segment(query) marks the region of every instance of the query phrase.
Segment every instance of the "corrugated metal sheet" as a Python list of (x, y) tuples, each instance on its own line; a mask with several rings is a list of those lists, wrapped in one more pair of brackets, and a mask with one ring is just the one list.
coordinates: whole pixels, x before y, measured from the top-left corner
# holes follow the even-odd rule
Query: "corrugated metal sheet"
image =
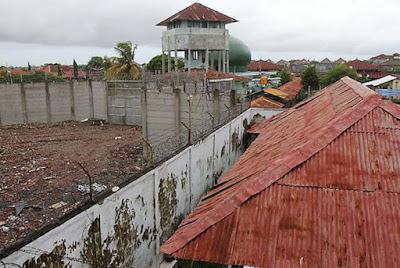
[(262, 96), (252, 101), (250, 106), (253, 108), (281, 108), (285, 105), (281, 103), (270, 99), (264, 96)]
[(266, 88), (265, 87), (264, 92), (271, 94), (280, 98), (285, 99), (287, 97), (287, 93), (284, 92), (277, 89), (271, 88)]
[[(350, 195), (350, 200), (367, 209), (363, 215), (374, 212), (369, 207), (400, 218), (399, 212), (392, 209), (397, 200), (387, 206), (381, 207), (383, 200), (378, 200), (374, 203), (368, 203), (370, 191), (378, 191), (373, 194), (383, 199), (398, 195), (396, 191), (400, 188), (399, 168), (400, 154), (398, 130), (400, 115), (400, 107), (381, 98), (372, 91), (349, 78), (343, 79), (287, 111), (254, 127), (252, 131), (260, 134), (244, 154), (227, 173), (216, 187), (208, 194), (167, 243), (162, 246), (161, 251), (181, 258), (194, 259), (233, 264), (247, 264), (258, 267), (292, 267), (298, 265), (301, 257), (308, 266), (332, 267), (341, 264), (348, 266), (356, 262), (358, 256), (362, 266), (374, 267), (386, 258), (385, 254), (376, 255), (386, 246), (378, 244), (383, 240), (391, 240), (383, 235), (378, 238), (370, 233), (362, 236), (376, 242), (369, 251), (356, 250), (349, 255), (343, 248), (347, 250), (358, 245), (353, 238), (357, 236), (358, 232), (350, 233), (342, 229), (335, 233), (334, 243), (329, 244), (330, 252), (314, 245), (327, 243), (325, 238), (319, 236), (321, 232), (329, 237), (331, 225), (328, 221), (341, 223), (345, 219), (354, 224), (352, 216), (355, 212), (351, 210), (341, 218), (340, 213), (333, 210), (347, 211), (349, 204), (340, 196), (325, 204), (325, 192), (343, 192)], [(310, 233), (319, 235), (308, 241), (305, 234), (293, 227), (289, 233), (282, 232), (278, 223), (284, 215), (294, 220), (286, 220), (290, 223), (303, 216), (305, 221), (310, 221), (316, 215), (319, 208), (332, 214), (327, 214), (327, 222), (322, 221), (316, 226), (310, 223)], [(295, 197), (288, 208), (280, 201), (281, 195), (274, 196), (272, 192), (281, 188), (300, 195), (305, 195), (305, 202), (301, 202)], [(392, 234), (397, 242), (395, 250), (400, 250), (399, 243), (400, 228)], [(275, 212), (270, 214), (269, 209), (258, 205), (264, 202)], [(373, 217), (372, 228), (382, 228), (373, 224), (380, 220)], [(379, 232), (391, 230), (392, 226), (384, 226)], [(250, 212), (241, 212), (247, 205)], [(307, 250), (301, 251), (301, 242)], [(316, 193), (306, 197), (306, 192)], [(264, 255), (259, 252), (271, 252)], [(264, 194), (268, 202), (262, 198)], [(252, 228), (250, 234), (248, 228)]]
[(279, 90), (287, 94), (287, 96), (283, 99), (287, 100), (291, 100), (294, 99), (301, 90), (302, 89), (301, 78), (302, 77), (294, 76), (292, 81), (288, 82), (278, 88), (278, 90)]
[(205, 21), (219, 21), (229, 23), (237, 22), (237, 20), (230, 17), (215, 10), (205, 6), (199, 3), (195, 3), (169, 17), (156, 25), (161, 26), (166, 25), (170, 22), (178, 20), (184, 20)]
[(173, 255), (179, 258), (199, 260), (212, 262), (260, 267), (398, 267), (400, 256), (397, 252), (400, 248), (400, 193), (368, 193), (360, 191), (338, 190), (322, 188), (283, 186), (276, 183), (244, 204), (228, 217), (210, 228)]

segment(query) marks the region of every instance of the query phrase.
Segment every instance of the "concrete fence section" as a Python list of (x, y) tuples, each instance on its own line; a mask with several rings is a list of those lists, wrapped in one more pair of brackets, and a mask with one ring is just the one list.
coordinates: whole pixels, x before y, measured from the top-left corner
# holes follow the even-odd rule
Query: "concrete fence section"
[(107, 113), (106, 82), (95, 82), (89, 81), (87, 82), (66, 82), (44, 83), (16, 84), (0, 84), (0, 126), (17, 124), (38, 123), (55, 123), (68, 120), (81, 120), (87, 118), (95, 118), (107, 120)]
[[(32, 267), (158, 267), (163, 258), (159, 251), (160, 245), (170, 237), (184, 218), (189, 214), (198, 203), (201, 198), (243, 153), (244, 149), (243, 135), (244, 131), (244, 121), (251, 122), (251, 108), (215, 132), (179, 153), (151, 171), (73, 217), (26, 245), (2, 259), (2, 264), (8, 268), (17, 266)], [(270, 116), (278, 112), (269, 112)]]

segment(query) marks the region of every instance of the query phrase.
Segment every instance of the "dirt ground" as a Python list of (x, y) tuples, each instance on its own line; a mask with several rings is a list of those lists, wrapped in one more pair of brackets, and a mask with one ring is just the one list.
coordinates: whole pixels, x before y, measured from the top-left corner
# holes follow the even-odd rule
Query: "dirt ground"
[[(90, 196), (79, 191), (77, 186), (85, 187), (89, 182), (88, 177), (78, 163), (81, 163), (93, 178), (93, 181), (101, 186), (106, 185), (108, 189), (141, 172), (145, 164), (140, 156), (142, 152), (141, 127), (106, 125), (95, 125), (91, 122), (80, 123), (74, 122), (65, 122), (53, 125), (29, 125), (0, 128), (0, 249), (12, 244), (17, 240), (53, 221), (74, 208)], [(17, 216), (17, 210), (23, 209)]]

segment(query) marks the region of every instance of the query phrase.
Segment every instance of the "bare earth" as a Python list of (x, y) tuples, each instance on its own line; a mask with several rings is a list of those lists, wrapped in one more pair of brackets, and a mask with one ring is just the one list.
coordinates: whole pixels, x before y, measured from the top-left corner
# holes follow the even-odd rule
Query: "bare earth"
[[(17, 240), (53, 221), (74, 208), (82, 201), (89, 198), (87, 194), (83, 194), (78, 191), (78, 185), (88, 184), (88, 178), (78, 164), (80, 162), (94, 179), (94, 183), (105, 184), (109, 189), (142, 171), (144, 164), (141, 160), (142, 146), (140, 127), (105, 125), (95, 125), (91, 122), (80, 123), (74, 122), (65, 122), (49, 126), (45, 125), (38, 125), (16, 126), (5, 128), (0, 128), (0, 249), (12, 244)], [(19, 215), (16, 215), (15, 203), (21, 203), (16, 206), (24, 208)]]

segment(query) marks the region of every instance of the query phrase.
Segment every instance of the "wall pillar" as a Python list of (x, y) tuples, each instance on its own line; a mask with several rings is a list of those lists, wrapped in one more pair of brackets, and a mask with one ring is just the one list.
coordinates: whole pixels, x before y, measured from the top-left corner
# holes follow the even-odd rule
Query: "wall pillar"
[(229, 50), (226, 50), (226, 59), (227, 57), (226, 62), (226, 67), (227, 65), (226, 70), (227, 68), (226, 72), (229, 73), (230, 72), (229, 67)]
[[(20, 87), (21, 91), (21, 99), (22, 109), (23, 123), (25, 124), (29, 123), (28, 118), (27, 110), (26, 93), (25, 88), (23, 82)], [(46, 106), (47, 104), (47, 99), (46, 101)]]
[(225, 74), (226, 70), (226, 50), (224, 50), (222, 54), (222, 72), (224, 72)]
[(89, 116), (90, 118), (94, 118), (94, 99), (93, 94), (94, 96), (93, 91), (92, 80), (89, 79), (89, 106), (90, 104)]
[(222, 72), (220, 71), (222, 71), (221, 64), (221, 51), (218, 51), (218, 71)]
[(192, 52), (190, 48), (188, 51), (188, 70), (189, 74), (191, 70), (191, 64)]
[(178, 54), (176, 48), (175, 51), (174, 58), (175, 56), (174, 60), (175, 68), (174, 67), (175, 72), (178, 72)]
[(162, 50), (162, 74), (166, 73), (165, 72), (165, 59), (164, 50)]
[(46, 107), (47, 119), (47, 123), (50, 124), (51, 124), (52, 120), (51, 115), (50, 96), (49, 89), (49, 84), (47, 80), (45, 83), (45, 85)]
[[(142, 88), (141, 95), (141, 109), (142, 129), (142, 137), (148, 140), (148, 128), (147, 109), (147, 92), (146, 88)], [(146, 142), (143, 142), (143, 153), (148, 153), (150, 148), (148, 148), (148, 146)]]
[(217, 125), (219, 124), (220, 116), (220, 97), (218, 89), (215, 89), (213, 93), (213, 110), (215, 119), (215, 124)]
[(174, 88), (174, 115), (175, 131), (175, 135), (180, 138), (181, 128), (181, 90), (178, 88)]
[(209, 68), (209, 50), (207, 47), (206, 51), (205, 60), (206, 64), (205, 68), (206, 66), (206, 72), (208, 72)]
[(168, 50), (168, 73), (172, 72), (171, 71), (171, 52), (172, 51)]
[(71, 79), (70, 84), (70, 106), (71, 120), (76, 121), (75, 109), (74, 92), (74, 83)]
[(214, 51), (211, 51), (211, 69), (214, 69)]

